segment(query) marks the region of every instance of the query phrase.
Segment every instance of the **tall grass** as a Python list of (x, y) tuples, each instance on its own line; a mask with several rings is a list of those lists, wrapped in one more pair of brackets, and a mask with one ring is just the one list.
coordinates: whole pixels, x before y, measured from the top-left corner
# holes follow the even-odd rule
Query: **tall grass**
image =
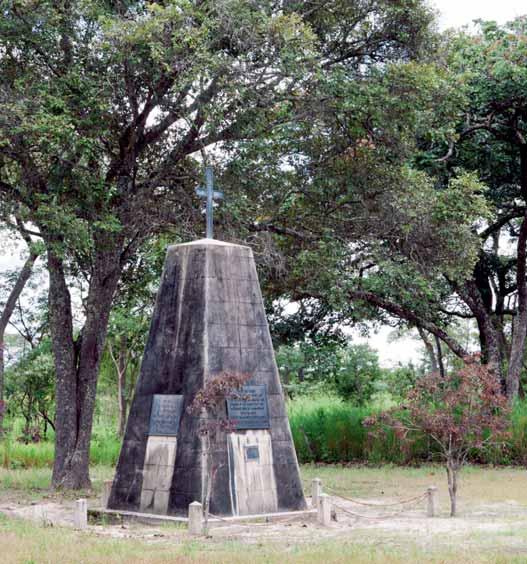
[(525, 465), (527, 464), (527, 400), (526, 400), (516, 402), (513, 408), (511, 420), (511, 437), (509, 443), (509, 453), (510, 461), (520, 464)]
[[(301, 463), (317, 462), (330, 463), (367, 462), (372, 463), (417, 464), (438, 460), (439, 454), (434, 444), (422, 437), (409, 444), (403, 444), (392, 431), (382, 436), (373, 437), (361, 423), (365, 418), (380, 411), (380, 407), (358, 407), (334, 397), (321, 397), (317, 398), (298, 398), (288, 404), (289, 419), (298, 457)], [(518, 464), (525, 465), (527, 461), (527, 401), (518, 401), (513, 408), (511, 416), (510, 437), (503, 447), (491, 448), (483, 452), (474, 452), (471, 457), (472, 462), (488, 464)]]
[(353, 460), (365, 460), (366, 431), (360, 422), (372, 413), (371, 408), (355, 407), (332, 397), (321, 398), (300, 398), (288, 404), (288, 413), (292, 432), (299, 460), (303, 462), (339, 462)]
[(373, 437), (362, 423), (364, 419), (380, 411), (378, 407), (360, 407), (347, 403), (336, 397), (327, 396), (319, 398), (300, 398), (288, 404), (288, 411), (292, 433), (298, 457), (301, 463), (315, 462), (334, 463), (362, 462), (403, 464), (431, 460), (434, 454), (425, 438), (420, 439), (410, 446), (402, 445), (393, 432), (389, 432), (381, 438)]
[[(4, 468), (17, 469), (46, 468), (52, 468), (54, 459), (54, 444), (52, 438), (38, 443), (32, 443), (26, 444), (15, 439), (14, 433), (9, 433), (0, 439), (0, 466)], [(114, 434), (106, 433), (96, 429), (94, 433), (90, 449), (90, 460), (92, 464), (104, 466), (115, 466), (119, 454), (121, 441)]]
[[(381, 411), (381, 406), (358, 407), (331, 396), (316, 397), (301, 397), (289, 402), (287, 407), (293, 437), (299, 461), (303, 463), (343, 463), (366, 462), (376, 464), (388, 463), (397, 464), (417, 464), (438, 460), (438, 454), (433, 445), (424, 437), (409, 445), (402, 444), (393, 432), (380, 437), (373, 437), (361, 423), (365, 418)], [(471, 462), (490, 464), (527, 464), (527, 401), (518, 401), (514, 406), (511, 417), (510, 436), (504, 448), (494, 448), (482, 453), (473, 452)], [(39, 468), (52, 468), (54, 455), (53, 437), (36, 444), (24, 444), (16, 439), (16, 425), (12, 425), (13, 430), (0, 440), (0, 467), (14, 469)], [(121, 441), (114, 432), (114, 426), (102, 421), (94, 427), (91, 448), (91, 464), (109, 467), (115, 466), (119, 455)]]

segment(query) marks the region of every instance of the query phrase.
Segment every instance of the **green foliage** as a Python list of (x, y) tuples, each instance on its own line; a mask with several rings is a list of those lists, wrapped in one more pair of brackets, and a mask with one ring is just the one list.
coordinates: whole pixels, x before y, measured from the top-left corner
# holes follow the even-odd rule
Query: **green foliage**
[(513, 407), (511, 417), (510, 436), (507, 447), (505, 451), (505, 458), (502, 450), (497, 450), (493, 453), (490, 453), (489, 459), (493, 464), (508, 463), (515, 463), (525, 465), (527, 464), (527, 401), (516, 401)]
[(389, 433), (381, 439), (371, 436), (362, 424), (364, 419), (379, 411), (369, 406), (360, 407), (355, 406), (334, 396), (315, 398), (299, 398), (289, 404), (288, 411), (294, 442), (300, 462), (337, 462), (344, 463), (349, 462), (394, 463), (398, 464), (417, 463), (430, 459), (431, 453), (426, 440), (415, 442), (410, 448), (406, 448), (394, 433)]
[(336, 375), (336, 389), (338, 394), (345, 400), (358, 404), (363, 404), (370, 400), (383, 373), (379, 365), (378, 354), (367, 345), (356, 345), (339, 351), (339, 361), (340, 366)]
[[(395, 432), (390, 430), (381, 436), (370, 434), (361, 423), (365, 418), (380, 413), (380, 409), (369, 406), (358, 407), (332, 396), (315, 398), (301, 397), (289, 403), (288, 410), (293, 437), (300, 462), (367, 462), (375, 464), (389, 463), (400, 464), (419, 464), (439, 460), (439, 451), (436, 445), (423, 435), (417, 436), (411, 444), (397, 436)], [(513, 406), (508, 438), (504, 440), (504, 446), (496, 447), (489, 446), (483, 452), (474, 450), (469, 453), (468, 462), (501, 465), (525, 465), (527, 458), (527, 401), (519, 402)]]
[(299, 461), (304, 462), (341, 462), (353, 460), (365, 460), (366, 431), (361, 425), (362, 419), (371, 413), (371, 409), (352, 406), (333, 396), (316, 398), (300, 398), (290, 403), (288, 407), (288, 413), (294, 441)]
[(45, 432), (52, 421), (54, 416), (54, 382), (55, 372), (50, 340), (45, 339), (37, 347), (28, 351), (10, 368), (6, 372), (5, 389), (7, 405), (7, 413), (9, 417), (23, 416), (25, 422), (23, 433), (25, 440), (32, 441), (38, 441)]
[(313, 392), (317, 390), (330, 389), (332, 385), (337, 364), (336, 359), (337, 344), (332, 341), (317, 346), (310, 342), (304, 341), (292, 346), (281, 346), (276, 353), (276, 358), (284, 387), (288, 394), (292, 395)]
[(400, 402), (406, 394), (415, 384), (416, 380), (419, 376), (420, 372), (411, 364), (406, 365), (400, 365), (394, 368), (383, 370), (382, 378), (377, 387), (378, 392), (388, 395), (392, 401)]
[(291, 346), (283, 346), (278, 349), (277, 356), (277, 362), (286, 391), (292, 397), (299, 395), (313, 395), (319, 393), (333, 393), (360, 406), (371, 399), (383, 374), (379, 364), (377, 352), (366, 345), (345, 345), (333, 339), (318, 339), (318, 343), (303, 341)]
[[(18, 441), (12, 435), (8, 434), (0, 440), (0, 465), (5, 468), (16, 469), (39, 468), (53, 468), (54, 452), (53, 436), (41, 442), (28, 444)], [(90, 449), (90, 462), (95, 465), (116, 466), (121, 446), (121, 441), (115, 434), (101, 429), (96, 429), (94, 435)]]

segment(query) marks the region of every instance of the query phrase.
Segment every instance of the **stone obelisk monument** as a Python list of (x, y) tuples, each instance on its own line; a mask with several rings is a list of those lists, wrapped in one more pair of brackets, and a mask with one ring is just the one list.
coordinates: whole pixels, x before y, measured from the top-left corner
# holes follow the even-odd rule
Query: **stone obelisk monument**
[[(211, 460), (215, 470), (210, 500), (210, 512), (221, 515), (241, 515), (305, 509), (305, 504), (296, 457), (251, 248), (208, 239), (169, 247), (144, 356), (109, 502), (108, 508), (165, 514), (186, 514), (190, 502), (201, 501), (210, 468), (205, 467)], [(224, 434), (209, 457), (202, 456), (204, 447), (200, 418), (186, 411), (197, 393), (208, 380), (223, 372), (248, 374), (250, 379), (245, 388), (244, 400), (225, 402), (224, 414), (235, 421), (235, 431)]]

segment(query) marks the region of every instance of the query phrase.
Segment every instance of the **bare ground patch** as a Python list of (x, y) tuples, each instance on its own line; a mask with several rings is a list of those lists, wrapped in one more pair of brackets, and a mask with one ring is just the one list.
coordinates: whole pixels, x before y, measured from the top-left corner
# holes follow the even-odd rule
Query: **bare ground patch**
[[(275, 554), (288, 554), (286, 561), (313, 561), (299, 556), (317, 553), (328, 562), (362, 562), (367, 554), (367, 561), (392, 562), (527, 562), (527, 473), (521, 469), (470, 469), (464, 474), (460, 497), (460, 517), (450, 518), (445, 485), (438, 479), (443, 477), (437, 468), (415, 469), (387, 468), (331, 468), (310, 469), (304, 472), (308, 486), (311, 470), (321, 476), (324, 483), (370, 505), (363, 505), (335, 496), (336, 518), (329, 527), (322, 527), (312, 518), (241, 524), (227, 523), (212, 527), (208, 537), (196, 539), (189, 536), (185, 526), (165, 525), (154, 526), (137, 523), (109, 524), (91, 524), (86, 531), (75, 533), (82, 537), (109, 541), (130, 541), (154, 548), (191, 547), (199, 561), (224, 562), (217, 554), (229, 554), (225, 561), (235, 562), (240, 556), (270, 551), (266, 562), (282, 561)], [(0, 496), (0, 512), (9, 518), (33, 523), (40, 528), (52, 528), (59, 534), (60, 528), (73, 529), (74, 500), (55, 493), (40, 492), (35, 501), (22, 492), (20, 496), (12, 493)], [(424, 492), (432, 477), (439, 488), (440, 510), (438, 517), (426, 518), (426, 501), (421, 499), (404, 507), (391, 505), (398, 500)], [(89, 499), (91, 507), (99, 504), (96, 496)]]

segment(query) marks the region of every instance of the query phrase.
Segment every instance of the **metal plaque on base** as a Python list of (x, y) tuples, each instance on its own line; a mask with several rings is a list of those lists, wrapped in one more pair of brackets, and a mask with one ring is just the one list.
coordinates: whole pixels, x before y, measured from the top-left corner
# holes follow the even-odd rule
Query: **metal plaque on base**
[(234, 424), (235, 430), (246, 430), (269, 429), (270, 425), (267, 398), (267, 390), (265, 385), (245, 385), (239, 392), (240, 398), (232, 399), (227, 399), (227, 407), (228, 417)]
[(177, 436), (183, 405), (183, 395), (173, 395), (155, 394), (153, 397), (149, 429), (149, 436)]

